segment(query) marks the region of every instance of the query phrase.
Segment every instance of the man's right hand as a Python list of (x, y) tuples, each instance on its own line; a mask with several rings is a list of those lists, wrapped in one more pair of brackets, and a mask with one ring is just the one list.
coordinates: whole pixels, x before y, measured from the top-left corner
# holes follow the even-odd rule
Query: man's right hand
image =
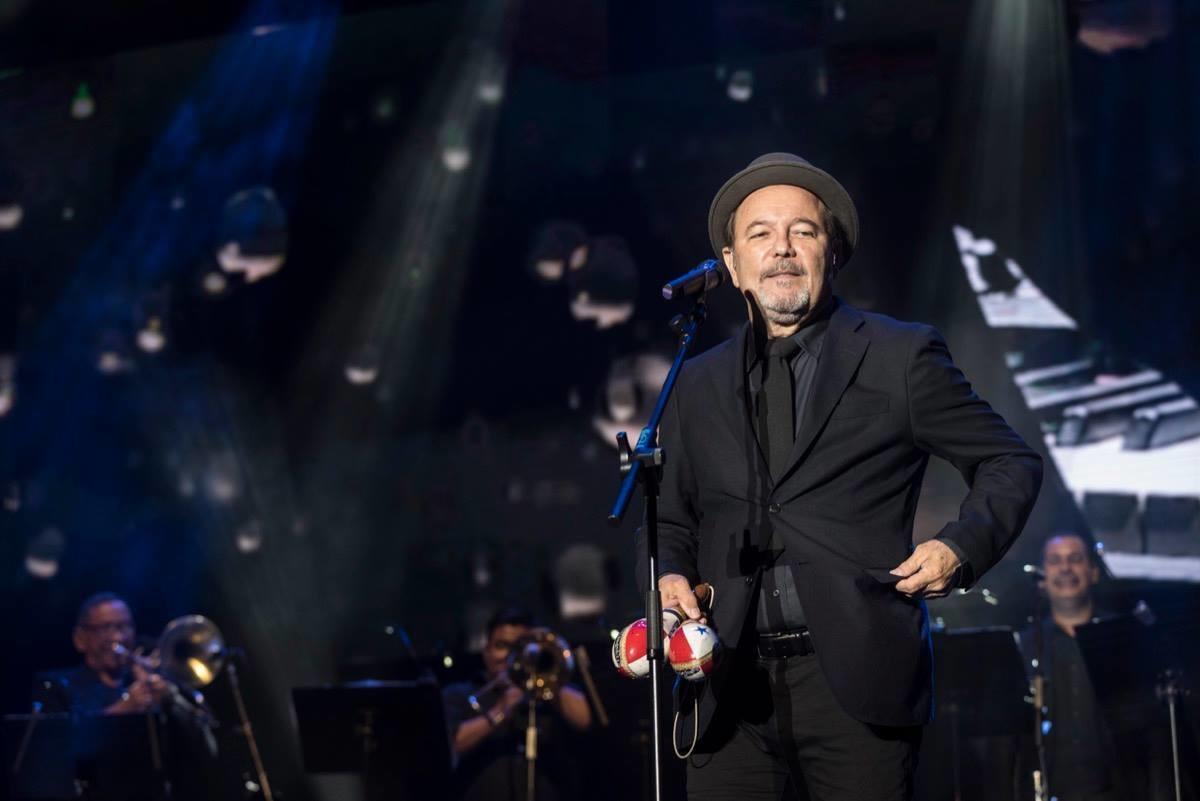
[(707, 622), (702, 615), (697, 599), (687, 578), (678, 574), (664, 574), (658, 578), (658, 585), (662, 607), (665, 609), (678, 606), (690, 619)]
[(119, 702), (110, 707), (109, 712), (119, 714), (135, 714), (148, 712), (154, 707), (156, 700), (152, 689), (148, 681), (140, 680), (135, 680), (127, 688)]

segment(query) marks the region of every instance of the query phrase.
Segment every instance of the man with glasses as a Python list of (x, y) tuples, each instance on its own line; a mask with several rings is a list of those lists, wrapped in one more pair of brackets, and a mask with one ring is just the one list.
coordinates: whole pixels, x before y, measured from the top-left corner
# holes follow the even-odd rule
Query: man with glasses
[(144, 713), (161, 704), (169, 689), (161, 676), (146, 671), (130, 660), (129, 655), (135, 647), (135, 626), (129, 606), (116, 594), (105, 592), (90, 596), (81, 604), (72, 638), (74, 646), (83, 658), (83, 664), (73, 668), (40, 673), (35, 677), (33, 699), (35, 707), (43, 713), (106, 714), (115, 715)]

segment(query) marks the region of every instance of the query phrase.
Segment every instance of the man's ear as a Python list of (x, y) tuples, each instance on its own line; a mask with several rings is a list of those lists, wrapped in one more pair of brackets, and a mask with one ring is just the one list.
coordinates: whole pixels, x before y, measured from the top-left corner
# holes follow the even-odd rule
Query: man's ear
[(725, 265), (729, 273), (732, 282), (735, 288), (740, 288), (740, 283), (738, 274), (735, 266), (736, 262), (734, 258), (733, 251), (729, 246), (722, 249), (722, 257)]
[(73, 629), (72, 638), (72, 644), (79, 653), (83, 653), (87, 650), (83, 640), (83, 631), (77, 626)]

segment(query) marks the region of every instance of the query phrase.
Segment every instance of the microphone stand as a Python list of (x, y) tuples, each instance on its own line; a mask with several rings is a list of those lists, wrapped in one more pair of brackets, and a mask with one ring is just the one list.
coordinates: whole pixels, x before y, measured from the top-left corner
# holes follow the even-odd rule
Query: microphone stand
[(1046, 704), (1044, 667), (1045, 661), (1044, 623), (1043, 618), (1044, 604), (1042, 591), (1038, 591), (1035, 605), (1034, 628), (1036, 663), (1032, 680), (1032, 685), (1034, 712), (1034, 741), (1037, 760), (1036, 767), (1033, 773), (1034, 797), (1035, 801), (1044, 801), (1050, 797), (1048, 780), (1044, 728)]
[(705, 295), (701, 292), (689, 311), (672, 318), (670, 325), (679, 338), (678, 349), (649, 420), (641, 432), (635, 447), (631, 450), (627, 436), (623, 431), (617, 436), (621, 471), (624, 479), (608, 519), (611, 525), (618, 525), (623, 519), (636, 487), (640, 485), (644, 496), (644, 522), (648, 585), (645, 603), (645, 617), (647, 629), (647, 656), (650, 667), (652, 701), (653, 797), (657, 801), (662, 797), (661, 779), (660, 692), (660, 667), (663, 659), (661, 599), (657, 588), (658, 558), (657, 514), (661, 468), (667, 456), (657, 442), (657, 432), (662, 415), (673, 391), (684, 360), (707, 313)]

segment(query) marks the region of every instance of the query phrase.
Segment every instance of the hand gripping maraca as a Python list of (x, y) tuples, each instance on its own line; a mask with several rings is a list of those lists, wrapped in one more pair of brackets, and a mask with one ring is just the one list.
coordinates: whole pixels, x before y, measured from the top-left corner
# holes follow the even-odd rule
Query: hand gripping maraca
[[(702, 680), (710, 670), (720, 643), (712, 626), (691, 620), (677, 607), (663, 609), (663, 647), (673, 668), (684, 678), (694, 681)], [(650, 667), (647, 655), (647, 627), (645, 618), (641, 618), (626, 626), (613, 643), (612, 660), (619, 674), (629, 678), (643, 678), (649, 675)], [(703, 609), (709, 607), (713, 595), (711, 586), (703, 582), (693, 590)]]

